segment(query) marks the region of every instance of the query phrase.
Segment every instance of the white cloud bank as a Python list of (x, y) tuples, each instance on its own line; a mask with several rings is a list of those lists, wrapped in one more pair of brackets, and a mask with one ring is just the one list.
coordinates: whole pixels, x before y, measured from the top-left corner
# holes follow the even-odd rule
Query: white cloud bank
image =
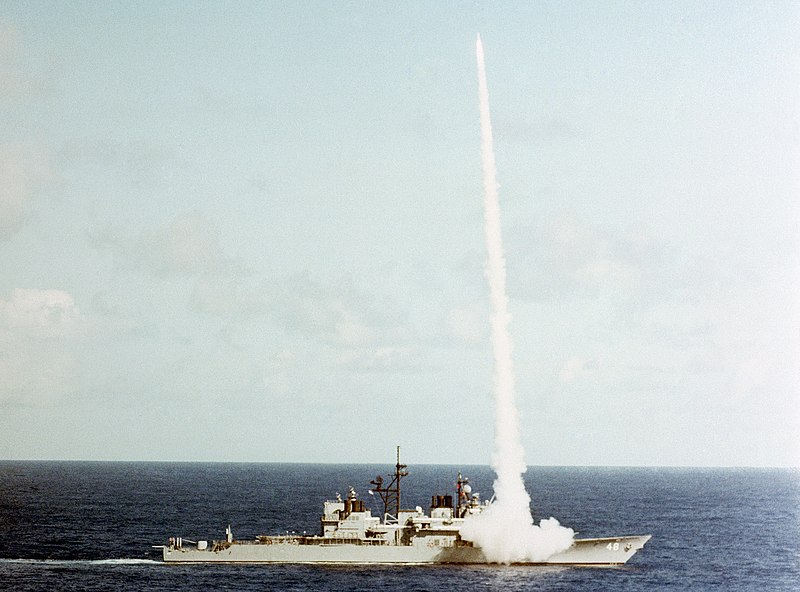
[(28, 219), (29, 202), (43, 181), (51, 175), (44, 156), (36, 150), (18, 145), (0, 144), (0, 241), (8, 239), (22, 228)]
[(219, 242), (219, 231), (214, 224), (199, 213), (194, 212), (177, 216), (167, 225), (142, 231), (136, 236), (131, 236), (121, 230), (109, 228), (93, 236), (96, 247), (111, 250), (120, 267), (131, 269), (141, 269), (161, 278), (180, 277), (194, 277), (204, 275), (228, 275), (244, 272), (241, 262), (226, 256)]
[(0, 330), (4, 330), (47, 337), (52, 337), (62, 335), (72, 327), (80, 319), (81, 315), (72, 295), (62, 290), (54, 289), (31, 289), (15, 288), (11, 293), (8, 299), (0, 299)]
[(66, 343), (68, 336), (78, 331), (83, 319), (72, 295), (64, 290), (15, 288), (6, 299), (0, 297), (0, 404), (29, 404), (36, 400), (57, 395), (74, 387), (74, 362)]

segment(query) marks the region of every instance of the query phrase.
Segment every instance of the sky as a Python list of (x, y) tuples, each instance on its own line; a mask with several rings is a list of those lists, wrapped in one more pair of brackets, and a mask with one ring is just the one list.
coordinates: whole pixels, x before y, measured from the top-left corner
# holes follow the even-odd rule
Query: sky
[(393, 462), (397, 444), (406, 463), (489, 463), (493, 444), (492, 372), (475, 53), (476, 33), (483, 39), (494, 128), (521, 433), (529, 465), (800, 466), (800, 8), (796, 2), (297, 2), (0, 2), (0, 458), (281, 462)]

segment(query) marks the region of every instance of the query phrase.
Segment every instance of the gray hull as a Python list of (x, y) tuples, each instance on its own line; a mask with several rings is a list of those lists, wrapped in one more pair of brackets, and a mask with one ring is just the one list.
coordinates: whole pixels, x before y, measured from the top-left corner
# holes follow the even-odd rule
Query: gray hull
[[(457, 546), (442, 547), (423, 545), (366, 545), (349, 543), (333, 544), (302, 544), (299, 538), (287, 538), (282, 541), (269, 544), (254, 542), (238, 542), (219, 550), (199, 550), (192, 547), (179, 549), (163, 547), (163, 560), (168, 563), (304, 563), (340, 565), (345, 564), (484, 564), (489, 563), (481, 550), (475, 547)], [(576, 540), (570, 548), (539, 562), (530, 562), (531, 565), (576, 565), (599, 566), (622, 565), (651, 539), (649, 535)]]

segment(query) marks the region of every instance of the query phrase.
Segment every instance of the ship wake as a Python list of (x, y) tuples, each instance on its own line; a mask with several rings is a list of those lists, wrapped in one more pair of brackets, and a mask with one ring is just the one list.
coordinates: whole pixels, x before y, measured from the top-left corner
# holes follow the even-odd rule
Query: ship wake
[(149, 559), (133, 558), (88, 559), (44, 559), (22, 558), (0, 558), (0, 563), (15, 564), (25, 564), (46, 566), (93, 566), (91, 565), (102, 566), (137, 565), (161, 565), (162, 562)]

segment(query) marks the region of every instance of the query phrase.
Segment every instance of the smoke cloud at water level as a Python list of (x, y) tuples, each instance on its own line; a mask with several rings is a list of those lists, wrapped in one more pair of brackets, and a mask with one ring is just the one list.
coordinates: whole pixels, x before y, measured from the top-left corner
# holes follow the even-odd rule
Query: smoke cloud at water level
[(497, 476), (494, 484), (495, 500), (488, 509), (466, 521), (461, 530), (462, 537), (479, 545), (490, 561), (505, 563), (521, 561), (540, 561), (571, 546), (574, 533), (572, 529), (561, 527), (555, 518), (542, 520), (538, 526), (534, 525), (530, 509), (530, 497), (525, 488), (522, 476), (526, 469), (520, 437), (518, 416), (515, 400), (515, 382), (512, 358), (512, 343), (508, 327), (510, 319), (506, 289), (506, 268), (502, 239), (498, 189), (482, 41), (478, 35), (477, 48), (481, 133), (481, 151), (485, 200), (485, 229), (488, 258), (485, 272), (490, 291), (491, 311), (491, 336), (494, 359), (493, 389), (495, 402), (495, 451), (491, 462)]

